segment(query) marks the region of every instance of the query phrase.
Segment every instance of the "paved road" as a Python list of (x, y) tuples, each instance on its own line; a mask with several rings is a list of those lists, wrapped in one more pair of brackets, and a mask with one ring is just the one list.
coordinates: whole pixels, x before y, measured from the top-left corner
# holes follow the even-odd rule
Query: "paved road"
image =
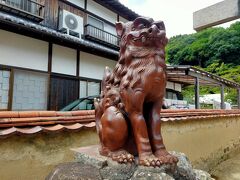
[(238, 154), (238, 155), (225, 161), (216, 167), (212, 173), (211, 174), (215, 176), (217, 180), (240, 180), (240, 154)]

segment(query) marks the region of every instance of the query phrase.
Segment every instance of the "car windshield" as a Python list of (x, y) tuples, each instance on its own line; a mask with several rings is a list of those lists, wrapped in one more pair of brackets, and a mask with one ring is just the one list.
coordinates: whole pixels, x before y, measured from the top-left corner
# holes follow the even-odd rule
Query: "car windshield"
[(91, 99), (92, 100), (88, 99), (84, 99), (84, 100), (80, 102), (77, 106), (76, 106), (71, 110), (90, 110), (94, 109), (94, 102), (93, 101), (95, 100)]
[(91, 110), (95, 109), (94, 106), (94, 98), (99, 98), (99, 95), (95, 95), (97, 96), (89, 96), (78, 99), (65, 106), (65, 107), (60, 110), (61, 111), (68, 111), (83, 110)]

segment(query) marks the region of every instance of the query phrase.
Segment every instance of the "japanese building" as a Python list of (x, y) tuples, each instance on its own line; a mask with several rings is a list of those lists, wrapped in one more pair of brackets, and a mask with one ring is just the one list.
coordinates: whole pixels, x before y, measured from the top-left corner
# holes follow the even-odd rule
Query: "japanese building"
[(121, 21), (125, 22), (129, 20), (135, 19), (138, 15), (117, 1), (72, 0), (0, 0), (0, 85), (0, 110), (31, 110), (31, 109), (44, 110), (49, 109), (54, 110), (58, 110), (70, 102), (80, 97), (99, 94), (100, 90), (100, 84), (105, 66), (114, 67), (118, 57), (118, 44), (119, 40), (115, 31), (115, 21)]

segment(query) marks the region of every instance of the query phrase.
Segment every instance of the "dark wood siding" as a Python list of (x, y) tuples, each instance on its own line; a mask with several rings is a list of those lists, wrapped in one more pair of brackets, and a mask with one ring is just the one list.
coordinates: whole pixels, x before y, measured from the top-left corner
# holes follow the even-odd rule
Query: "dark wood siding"
[(42, 23), (44, 25), (50, 28), (57, 29), (58, 27), (58, 20), (59, 8), (62, 9), (64, 9), (79, 16), (84, 17), (86, 17), (85, 16), (83, 11), (64, 2), (64, 0), (45, 0), (45, 2), (42, 0), (41, 0), (44, 5), (45, 5), (44, 14), (44, 19)]
[(58, 21), (58, 9), (59, 5), (58, 4), (58, 0), (45, 0), (44, 6), (45, 4), (44, 13), (44, 19), (42, 23), (43, 25), (48, 27), (50, 28), (57, 29)]
[(51, 76), (50, 101), (49, 105), (50, 105), (49, 109), (52, 110), (59, 110), (73, 101), (79, 98), (79, 80), (77, 79), (65, 77), (61, 77), (56, 75), (52, 75), (54, 76)]
[(84, 12), (81, 10), (67, 4), (62, 1), (59, 1), (59, 7), (62, 9), (64, 9), (79, 16), (84, 17)]

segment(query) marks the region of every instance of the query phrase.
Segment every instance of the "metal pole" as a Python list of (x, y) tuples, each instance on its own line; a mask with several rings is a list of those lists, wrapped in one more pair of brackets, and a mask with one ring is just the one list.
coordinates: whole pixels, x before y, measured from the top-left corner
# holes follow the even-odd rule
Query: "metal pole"
[(200, 109), (199, 98), (199, 79), (197, 76), (195, 79), (195, 109)]
[(224, 85), (222, 83), (221, 88), (221, 109), (225, 109), (224, 98)]
[(238, 88), (237, 91), (237, 95), (238, 103), (237, 101), (238, 105), (238, 109), (240, 109), (240, 88)]

